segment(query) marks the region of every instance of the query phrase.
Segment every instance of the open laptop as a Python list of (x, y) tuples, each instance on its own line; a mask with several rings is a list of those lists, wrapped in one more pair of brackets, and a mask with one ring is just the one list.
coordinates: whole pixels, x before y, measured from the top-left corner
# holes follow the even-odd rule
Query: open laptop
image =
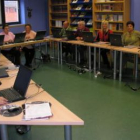
[(31, 70), (28, 68), (22, 65), (21, 64), (16, 78), (14, 83), (13, 87), (2, 90), (0, 90), (0, 96), (1, 96), (7, 99), (9, 103), (10, 102), (13, 102), (23, 100), (25, 99), (25, 96), (30, 82), (32, 74), (32, 70)]
[(110, 34), (110, 42), (112, 46), (123, 46), (122, 41), (122, 35), (118, 34)]
[(52, 28), (51, 30), (52, 32), (53, 37), (56, 38), (61, 38), (60, 33), (61, 29)]
[(4, 41), (4, 35), (0, 35), (0, 45), (3, 45)]
[(16, 33), (15, 36), (14, 43), (20, 43), (25, 41), (25, 33)]
[(37, 33), (35, 39), (36, 40), (40, 40), (44, 39), (46, 33), (47, 32), (43, 30), (41, 31), (37, 31)]
[(66, 33), (68, 41), (69, 40), (76, 40), (76, 37), (74, 33), (76, 32), (67, 30)]
[(83, 38), (84, 42), (88, 42), (92, 43), (96, 42), (94, 41), (95, 39), (95, 37), (93, 37), (93, 33), (91, 32), (82, 32), (83, 36)]

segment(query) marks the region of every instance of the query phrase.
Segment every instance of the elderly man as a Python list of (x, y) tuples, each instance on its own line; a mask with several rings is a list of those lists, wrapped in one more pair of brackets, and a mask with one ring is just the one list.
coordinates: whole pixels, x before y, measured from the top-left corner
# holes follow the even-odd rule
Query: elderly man
[[(77, 40), (83, 40), (83, 31), (89, 32), (89, 30), (86, 26), (85, 28), (85, 22), (83, 21), (79, 21), (78, 23), (78, 27), (76, 32), (75, 35)], [(80, 65), (84, 65), (86, 62), (86, 58), (84, 57), (84, 53), (87, 49), (88, 48), (84, 46), (80, 46), (79, 45), (78, 50), (80, 54)]]
[[(74, 50), (73, 46), (72, 48), (71, 45), (72, 44), (64, 43), (63, 42), (62, 48), (62, 52), (65, 53), (65, 59), (67, 62), (68, 58), (67, 57), (70, 52), (71, 55)], [(63, 27), (60, 32), (59, 35), (63, 38), (67, 38), (66, 30), (67, 32), (67, 30), (71, 30), (70, 26), (69, 28), (69, 23), (70, 22), (66, 21), (64, 22), (63, 23)]]

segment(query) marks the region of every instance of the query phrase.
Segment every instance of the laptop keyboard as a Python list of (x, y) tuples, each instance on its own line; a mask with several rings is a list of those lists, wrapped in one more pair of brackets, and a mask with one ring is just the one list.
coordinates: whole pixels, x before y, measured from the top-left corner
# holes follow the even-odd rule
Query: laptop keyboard
[(4, 90), (1, 90), (0, 92), (0, 96), (2, 96), (8, 100), (8, 101), (12, 101), (23, 97), (15, 90), (11, 88), (8, 89)]

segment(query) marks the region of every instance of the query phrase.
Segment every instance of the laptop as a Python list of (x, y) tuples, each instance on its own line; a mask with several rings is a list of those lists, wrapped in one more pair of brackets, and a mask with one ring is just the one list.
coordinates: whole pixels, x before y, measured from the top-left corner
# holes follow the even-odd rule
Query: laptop
[(9, 77), (8, 73), (7, 73), (5, 68), (0, 68), (0, 78)]
[(0, 35), (0, 45), (3, 45), (4, 41), (4, 35)]
[(76, 37), (74, 33), (76, 32), (67, 30), (66, 33), (68, 41), (69, 40), (76, 40)]
[(1, 96), (7, 99), (8, 101), (9, 102), (13, 102), (23, 100), (25, 99), (25, 96), (30, 82), (32, 74), (32, 70), (22, 65), (21, 64), (16, 78), (14, 83), (13, 87), (2, 90), (0, 90), (0, 96)]
[(60, 33), (61, 29), (52, 28), (51, 30), (54, 38), (61, 38)]
[(123, 46), (122, 41), (122, 35), (118, 34), (110, 34), (110, 42), (112, 46)]
[(95, 39), (95, 37), (93, 37), (93, 33), (91, 32), (82, 32), (83, 36), (83, 38), (84, 42), (88, 42), (92, 43), (96, 42), (94, 41)]
[(15, 36), (14, 43), (20, 43), (25, 41), (25, 33), (16, 33)]
[(36, 40), (40, 40), (44, 39), (46, 32), (47, 31), (42, 30), (44, 31), (37, 31), (37, 33), (35, 39)]

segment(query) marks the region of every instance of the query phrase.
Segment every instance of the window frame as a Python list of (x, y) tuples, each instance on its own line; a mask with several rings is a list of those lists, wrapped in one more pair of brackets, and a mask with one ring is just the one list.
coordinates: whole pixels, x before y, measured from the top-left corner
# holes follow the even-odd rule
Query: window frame
[[(20, 0), (1, 0), (1, 12), (2, 16), (1, 14), (2, 18), (2, 24), (14, 25), (15, 24), (21, 24), (21, 11), (20, 4)], [(18, 17), (19, 21), (17, 22), (6, 22), (5, 11), (5, 6), (4, 2), (7, 1), (18, 1)]]

